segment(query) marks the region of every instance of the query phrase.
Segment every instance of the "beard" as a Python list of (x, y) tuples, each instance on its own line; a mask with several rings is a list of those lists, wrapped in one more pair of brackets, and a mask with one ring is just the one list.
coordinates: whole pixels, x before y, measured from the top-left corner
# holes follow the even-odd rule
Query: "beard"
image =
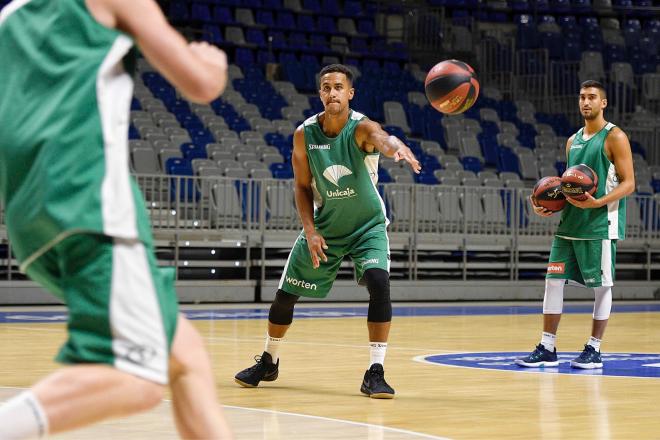
[(585, 120), (594, 120), (599, 117), (600, 113), (600, 111), (591, 109), (588, 113), (584, 113), (583, 111), (582, 115)]

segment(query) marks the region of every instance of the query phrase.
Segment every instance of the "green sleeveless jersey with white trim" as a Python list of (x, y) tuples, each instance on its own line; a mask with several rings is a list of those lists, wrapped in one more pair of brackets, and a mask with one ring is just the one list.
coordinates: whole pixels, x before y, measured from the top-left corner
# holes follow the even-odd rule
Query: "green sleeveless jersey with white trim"
[[(556, 235), (569, 238), (588, 239), (608, 239), (621, 240), (625, 238), (626, 220), (626, 197), (602, 207), (593, 209), (581, 209), (567, 203), (562, 212), (561, 220)], [(616, 125), (608, 123), (600, 131), (587, 140), (583, 138), (583, 128), (577, 132), (569, 149), (567, 167), (584, 164), (593, 169), (598, 176), (598, 186), (593, 198), (599, 198), (611, 192), (619, 184), (615, 166), (608, 158), (605, 151), (605, 141), (610, 131)]]
[(130, 239), (149, 237), (148, 223), (140, 221), (146, 214), (137, 186), (129, 175), (127, 138), (133, 82), (130, 74), (136, 58), (132, 39), (118, 31), (104, 27), (91, 16), (83, 0), (16, 0), (3, 9), (0, 19), (0, 182), (0, 197), (6, 207), (6, 221), (16, 256), (25, 265), (63, 238), (75, 232), (89, 232)]
[(350, 110), (348, 121), (339, 134), (333, 138), (326, 136), (323, 132), (316, 115), (309, 118), (303, 123), (306, 152), (313, 179), (312, 184), (315, 209), (314, 218), (315, 226), (325, 238), (352, 238), (360, 236), (378, 224), (387, 223), (384, 204), (377, 190), (378, 168), (379, 153), (367, 153), (360, 149), (355, 140), (355, 130), (359, 122), (366, 117), (363, 114)]

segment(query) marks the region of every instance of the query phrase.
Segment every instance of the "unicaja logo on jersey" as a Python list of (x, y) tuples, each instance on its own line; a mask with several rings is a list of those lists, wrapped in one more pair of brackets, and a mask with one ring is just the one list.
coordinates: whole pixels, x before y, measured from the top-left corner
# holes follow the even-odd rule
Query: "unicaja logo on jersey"
[(317, 285), (312, 283), (310, 283), (304, 280), (298, 280), (298, 279), (287, 276), (286, 277), (286, 282), (293, 286), (302, 287), (303, 289), (312, 290), (317, 290)]
[(351, 187), (340, 188), (339, 182), (342, 177), (353, 174), (351, 170), (342, 165), (333, 165), (328, 167), (324, 170), (323, 175), (327, 180), (340, 189), (334, 190), (326, 190), (326, 196), (331, 199), (351, 198), (356, 196), (357, 192)]
[(339, 180), (343, 177), (352, 174), (352, 171), (346, 167), (342, 165), (333, 165), (328, 167), (324, 170), (323, 175), (325, 178), (339, 188)]

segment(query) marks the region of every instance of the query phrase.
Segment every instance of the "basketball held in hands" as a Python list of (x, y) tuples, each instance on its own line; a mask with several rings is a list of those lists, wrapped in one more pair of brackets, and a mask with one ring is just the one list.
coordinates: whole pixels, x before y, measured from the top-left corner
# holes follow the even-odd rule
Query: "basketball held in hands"
[(561, 180), (562, 184), (561, 188), (564, 195), (578, 201), (583, 201), (588, 198), (587, 193), (593, 195), (596, 191), (598, 184), (598, 177), (594, 170), (584, 164), (580, 164), (568, 168), (563, 174)]
[(533, 193), (532, 197), (535, 204), (544, 208), (552, 212), (558, 212), (562, 210), (566, 203), (566, 199), (562, 191), (562, 181), (560, 177), (556, 176), (548, 176), (540, 179), (533, 188)]

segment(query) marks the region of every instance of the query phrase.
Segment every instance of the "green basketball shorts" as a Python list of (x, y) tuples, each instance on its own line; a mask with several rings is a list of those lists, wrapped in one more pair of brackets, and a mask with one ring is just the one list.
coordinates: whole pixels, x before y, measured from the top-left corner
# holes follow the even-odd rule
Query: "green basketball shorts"
[(176, 328), (178, 303), (174, 288), (174, 270), (157, 268), (154, 250), (137, 240), (122, 240), (98, 234), (80, 233), (68, 236), (40, 256), (27, 267), (28, 276), (45, 287), (65, 302), (68, 308), (68, 339), (57, 356), (58, 361), (69, 364), (90, 363), (108, 364), (120, 370), (157, 383), (166, 384), (168, 379), (169, 352)]
[(389, 244), (385, 224), (379, 224), (354, 239), (337, 239), (325, 238), (328, 249), (324, 251), (327, 257), (327, 262), (320, 261), (320, 267), (314, 270), (306, 238), (301, 234), (296, 241), (291, 251), (283, 272), (279, 285), (279, 289), (292, 294), (308, 297), (325, 298), (331, 289), (344, 256), (350, 256), (354, 264), (356, 279), (360, 282), (366, 269), (376, 268), (385, 270), (389, 272), (390, 266)]
[(586, 287), (606, 287), (613, 286), (616, 252), (616, 240), (574, 240), (555, 236), (551, 249), (546, 278), (565, 279)]

